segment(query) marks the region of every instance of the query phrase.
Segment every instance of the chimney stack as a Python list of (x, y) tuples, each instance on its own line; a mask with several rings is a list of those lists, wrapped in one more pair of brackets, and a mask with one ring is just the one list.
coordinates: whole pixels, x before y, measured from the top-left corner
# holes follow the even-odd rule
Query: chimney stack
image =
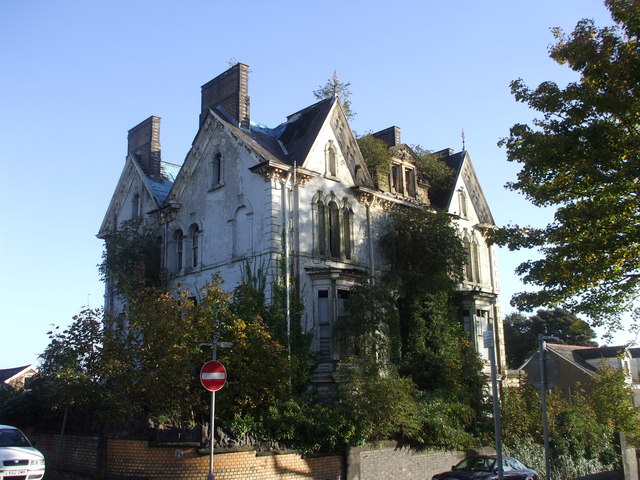
[(160, 124), (160, 117), (153, 115), (128, 131), (128, 153), (134, 156), (147, 176), (155, 180), (159, 180), (161, 176), (161, 171)]
[(216, 109), (226, 117), (230, 121), (239, 127), (249, 129), (250, 125), (250, 105), (248, 91), (248, 74), (249, 68), (247, 64), (238, 63), (226, 71), (202, 86), (200, 125), (204, 121), (210, 109)]
[(372, 136), (381, 140), (390, 147), (401, 145), (400, 127), (393, 126), (386, 129), (372, 134)]

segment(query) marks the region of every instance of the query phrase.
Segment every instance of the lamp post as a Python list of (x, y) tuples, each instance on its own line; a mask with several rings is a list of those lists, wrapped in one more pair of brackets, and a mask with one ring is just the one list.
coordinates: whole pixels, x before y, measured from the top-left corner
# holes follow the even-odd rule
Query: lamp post
[(549, 480), (550, 476), (550, 462), (549, 439), (548, 423), (546, 397), (547, 391), (547, 374), (545, 364), (546, 340), (554, 340), (559, 341), (558, 337), (551, 336), (547, 336), (543, 334), (538, 334), (539, 348), (539, 354), (541, 393), (542, 415), (544, 444), (545, 462), (545, 479)]
[(503, 480), (504, 476), (502, 457), (502, 444), (500, 418), (500, 402), (498, 390), (496, 357), (495, 354), (495, 344), (493, 326), (493, 322), (489, 321), (488, 329), (483, 334), (483, 339), (484, 347), (489, 350), (492, 384), (493, 407), (494, 427), (496, 447), (496, 459), (498, 471), (497, 472), (499, 480)]

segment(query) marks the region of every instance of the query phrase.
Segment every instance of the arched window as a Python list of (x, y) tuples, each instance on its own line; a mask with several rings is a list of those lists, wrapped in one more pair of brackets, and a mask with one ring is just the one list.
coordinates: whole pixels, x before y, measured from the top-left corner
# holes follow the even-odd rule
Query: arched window
[(174, 233), (175, 255), (175, 271), (180, 272), (183, 267), (183, 244), (184, 236), (182, 230), (178, 230)]
[(193, 268), (198, 266), (200, 260), (199, 253), (200, 244), (201, 232), (197, 224), (193, 224), (190, 228), (191, 252), (191, 267)]
[(211, 173), (212, 171), (211, 180), (211, 186), (214, 187), (221, 185), (223, 180), (223, 171), (222, 158), (221, 153), (217, 152), (214, 156), (212, 160), (211, 167)]
[(340, 238), (341, 234), (340, 230), (339, 209), (337, 204), (332, 201), (329, 205), (329, 242), (330, 256), (333, 258), (340, 258)]
[(352, 225), (352, 212), (347, 206), (343, 210), (343, 228), (344, 250), (344, 255), (346, 260), (351, 260), (352, 256), (352, 237), (351, 233)]
[(318, 253), (321, 255), (327, 255), (326, 242), (326, 227), (325, 206), (321, 199), (316, 202), (317, 208), (317, 231)]

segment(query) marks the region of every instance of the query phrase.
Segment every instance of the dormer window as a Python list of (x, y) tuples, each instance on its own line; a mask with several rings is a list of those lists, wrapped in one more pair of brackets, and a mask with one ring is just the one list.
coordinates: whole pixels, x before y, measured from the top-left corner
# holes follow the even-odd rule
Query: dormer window
[(391, 183), (392, 191), (396, 193), (403, 193), (402, 182), (401, 165), (397, 164), (393, 164), (391, 172)]
[(398, 163), (393, 163), (391, 167), (390, 178), (390, 184), (391, 192), (394, 193), (409, 197), (416, 197), (417, 192), (416, 185), (416, 178), (415, 169), (412, 164)]
[(412, 197), (416, 197), (415, 174), (415, 170), (412, 168), (405, 168), (405, 175), (406, 195)]

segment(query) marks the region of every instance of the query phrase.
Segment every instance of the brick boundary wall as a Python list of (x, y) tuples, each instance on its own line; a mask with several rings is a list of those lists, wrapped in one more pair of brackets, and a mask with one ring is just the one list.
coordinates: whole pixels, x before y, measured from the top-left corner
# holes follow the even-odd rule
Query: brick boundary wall
[[(118, 478), (158, 480), (170, 479), (179, 480), (201, 480), (206, 477), (209, 470), (209, 456), (201, 454), (198, 448), (164, 447), (152, 447), (145, 441), (122, 440), (110, 439), (107, 443), (107, 478)], [(304, 479), (327, 480), (341, 480), (342, 460), (340, 456), (332, 456), (304, 458), (298, 454), (257, 455), (255, 450), (237, 452), (216, 451), (214, 458), (214, 472), (217, 480), (291, 480)]]
[[(435, 474), (448, 469), (469, 453), (494, 453), (488, 450), (468, 452), (437, 450), (416, 450), (406, 447), (398, 447), (394, 442), (384, 442), (379, 444), (353, 448), (345, 456), (337, 455), (304, 457), (296, 453), (268, 454), (257, 453), (254, 449), (239, 451), (216, 450), (214, 460), (214, 469), (216, 480), (386, 480), (395, 478), (429, 480)], [(152, 446), (145, 440), (110, 439), (92, 436), (66, 435), (59, 444), (59, 435), (45, 434), (33, 435), (39, 449), (45, 454), (48, 473), (53, 471), (67, 474), (64, 478), (119, 480), (201, 480), (207, 477), (209, 466), (209, 453), (191, 446)]]
[(99, 476), (101, 467), (100, 437), (92, 436), (68, 435), (61, 437), (56, 434), (36, 434), (29, 437), (36, 440), (36, 446), (45, 456), (47, 471), (54, 469), (66, 470), (92, 476)]

